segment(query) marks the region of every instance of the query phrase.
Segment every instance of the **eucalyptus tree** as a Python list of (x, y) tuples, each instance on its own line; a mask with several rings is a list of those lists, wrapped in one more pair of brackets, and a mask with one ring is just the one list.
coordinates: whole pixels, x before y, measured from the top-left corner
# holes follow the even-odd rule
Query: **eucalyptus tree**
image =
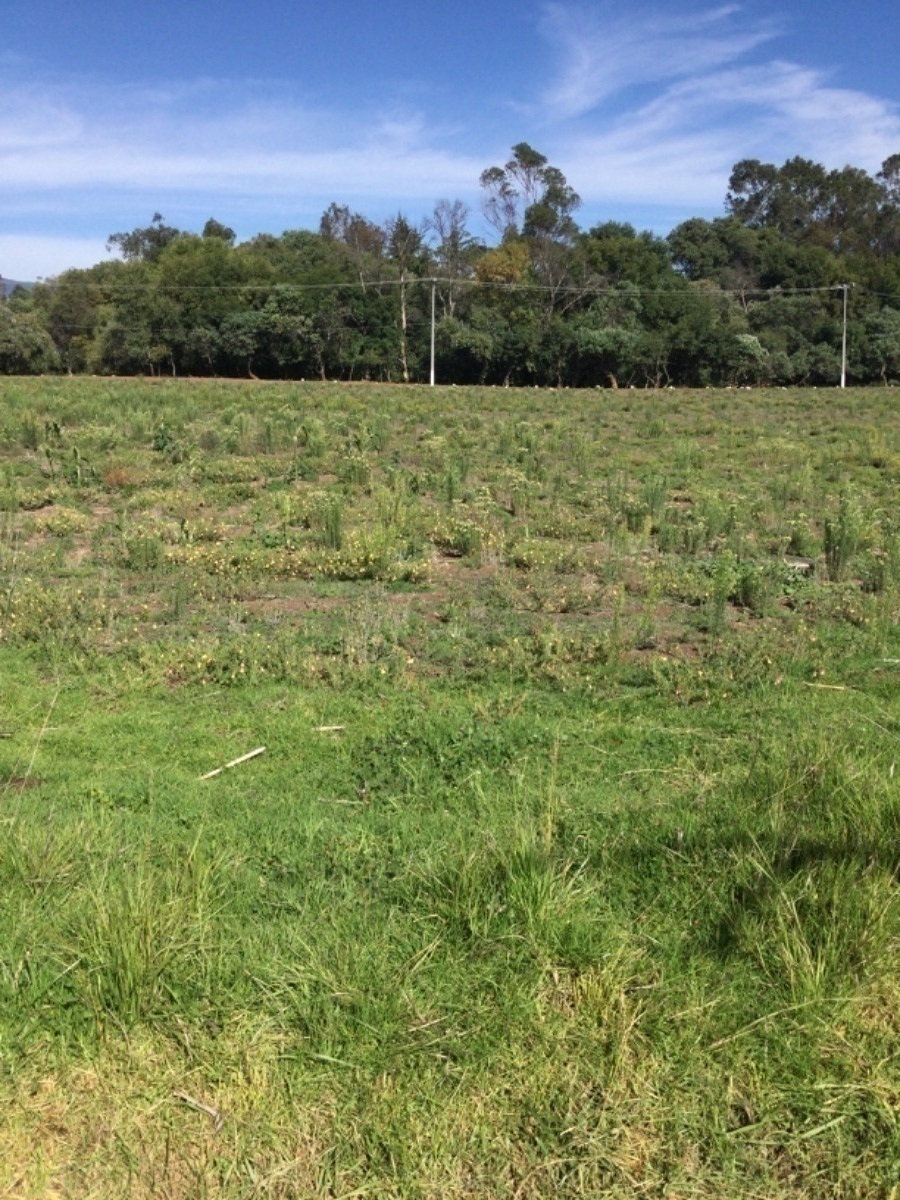
[(564, 289), (572, 283), (578, 227), (572, 214), (581, 206), (581, 199), (559, 168), (549, 165), (547, 158), (524, 141), (512, 147), (512, 156), (503, 167), (494, 166), (481, 173), (480, 181), (483, 192), (483, 210), (487, 219), (500, 234), (503, 242), (521, 238), (529, 249), (536, 283), (547, 290), (548, 308), (552, 311), (558, 304)]
[(484, 249), (483, 244), (473, 236), (468, 227), (469, 209), (462, 201), (442, 199), (437, 201), (430, 216), (424, 221), (424, 231), (432, 246), (432, 262), (435, 273), (444, 283), (438, 286), (436, 294), (441, 310), (441, 317), (446, 318), (454, 316), (462, 289), (454, 286), (454, 281), (471, 280), (474, 276), (477, 259)]
[(367, 284), (378, 278), (386, 243), (386, 233), (384, 229), (357, 212), (352, 212), (348, 206), (333, 202), (323, 213), (320, 221), (319, 234), (326, 243), (341, 246), (361, 286), (365, 289)]
[[(403, 214), (398, 213), (396, 217), (389, 219), (384, 225), (386, 265), (397, 281), (398, 321), (398, 354), (403, 382), (410, 382), (410, 339), (411, 300), (410, 285), (418, 278), (427, 277), (431, 263), (431, 255), (425, 239), (425, 226), (411, 223)], [(423, 313), (421, 307), (417, 314), (421, 320)]]
[(234, 246), (236, 239), (236, 233), (233, 229), (223, 224), (214, 218), (209, 218), (205, 224), (201, 233), (201, 237), (205, 239), (216, 239), (222, 241), (229, 246)]
[(890, 156), (884, 161), (876, 177), (882, 185), (884, 198), (880, 224), (880, 247), (884, 255), (900, 255), (900, 152)]
[(740, 160), (733, 168), (726, 197), (726, 208), (733, 217), (750, 228), (772, 228), (787, 239), (821, 246), (843, 255), (869, 254), (882, 255), (895, 252), (900, 224), (900, 154), (887, 159), (875, 177), (860, 168), (849, 166), (829, 171), (821, 164), (799, 157), (790, 158), (781, 166), (752, 159)]
[(131, 231), (114, 233), (109, 236), (106, 243), (108, 251), (118, 251), (126, 261), (137, 261), (151, 262), (156, 261), (164, 250), (171, 242), (187, 235), (174, 226), (166, 225), (162, 215), (157, 211), (152, 217), (149, 226), (139, 227)]

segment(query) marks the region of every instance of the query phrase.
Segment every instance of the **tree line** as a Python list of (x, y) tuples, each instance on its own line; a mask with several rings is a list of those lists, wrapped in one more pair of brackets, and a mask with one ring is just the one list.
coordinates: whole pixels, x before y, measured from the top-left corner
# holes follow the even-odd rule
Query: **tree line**
[(211, 218), (199, 234), (172, 227), (157, 212), (146, 227), (112, 234), (107, 247), (119, 256), (0, 299), (0, 372), (182, 375), (399, 381), (427, 381), (433, 340), (437, 377), (442, 383), (577, 386), (832, 385), (840, 379), (846, 285), (850, 285), (847, 330), (849, 382), (891, 382), (900, 380), (900, 153), (889, 158), (875, 175), (853, 166), (834, 171), (801, 157), (776, 165), (748, 159), (734, 165), (721, 218), (689, 218), (664, 238), (616, 221), (580, 229), (575, 216), (582, 202), (561, 171), (526, 143), (519, 143), (506, 163), (481, 173), (483, 214), (497, 234), (493, 245), (471, 233), (469, 209), (459, 201), (440, 200), (428, 217), (415, 222), (401, 213), (382, 224), (335, 202), (323, 213), (318, 229), (259, 235), (238, 244), (234, 230)]

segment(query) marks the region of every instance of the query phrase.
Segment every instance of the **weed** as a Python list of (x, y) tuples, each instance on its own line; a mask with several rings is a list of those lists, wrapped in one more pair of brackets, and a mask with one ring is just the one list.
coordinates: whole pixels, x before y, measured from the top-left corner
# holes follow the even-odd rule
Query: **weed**
[(824, 524), (824, 548), (826, 568), (830, 580), (839, 581), (845, 577), (853, 557), (861, 547), (865, 525), (865, 517), (858, 499), (852, 492), (843, 492), (840, 497), (837, 513), (833, 516), (826, 517)]
[(329, 550), (340, 550), (343, 542), (343, 515), (344, 507), (342, 499), (333, 494), (326, 497), (322, 502), (317, 515), (323, 545)]
[(172, 1004), (183, 1005), (203, 995), (209, 956), (213, 941), (213, 876), (209, 867), (200, 863), (193, 849), (185, 861), (161, 872), (140, 858), (124, 878), (105, 869), (86, 889), (84, 909), (73, 921), (72, 953), (78, 964), (74, 979), (101, 1030), (109, 1020), (128, 1029), (142, 1019), (158, 1017)]

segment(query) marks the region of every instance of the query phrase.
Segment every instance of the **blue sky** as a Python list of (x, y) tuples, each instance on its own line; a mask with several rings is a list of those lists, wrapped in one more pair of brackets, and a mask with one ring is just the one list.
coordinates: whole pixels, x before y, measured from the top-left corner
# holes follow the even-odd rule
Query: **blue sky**
[(578, 216), (583, 227), (611, 218), (663, 232), (690, 215), (719, 216), (732, 163), (748, 156), (779, 163), (798, 153), (837, 168), (848, 163), (873, 171), (900, 146), (900, 8), (896, 0), (715, 3), (533, 0), (458, 0), (453, 6), (422, 1), (185, 0), (128, 7), (106, 0), (0, 0), (0, 275), (27, 280), (100, 260), (108, 234), (147, 223), (155, 210), (178, 227), (199, 230), (210, 215), (235, 228), (240, 238), (292, 228), (314, 228), (329, 202), (348, 203), (379, 222), (401, 210), (417, 220), (440, 198), (463, 199), (472, 207), (472, 228), (481, 233), (478, 178), (483, 168), (506, 160), (511, 144), (526, 140), (562, 169), (585, 202)]

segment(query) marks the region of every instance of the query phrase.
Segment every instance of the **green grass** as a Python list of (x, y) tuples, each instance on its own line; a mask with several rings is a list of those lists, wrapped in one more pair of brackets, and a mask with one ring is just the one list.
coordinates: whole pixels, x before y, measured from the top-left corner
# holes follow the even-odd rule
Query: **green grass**
[[(895, 1197), (900, 1189), (898, 803), (900, 556), (894, 507), (900, 468), (900, 429), (892, 391), (630, 393), (15, 379), (0, 386), (0, 1193), (18, 1196), (319, 1197)], [(202, 774), (263, 744), (266, 753), (206, 781)]]

